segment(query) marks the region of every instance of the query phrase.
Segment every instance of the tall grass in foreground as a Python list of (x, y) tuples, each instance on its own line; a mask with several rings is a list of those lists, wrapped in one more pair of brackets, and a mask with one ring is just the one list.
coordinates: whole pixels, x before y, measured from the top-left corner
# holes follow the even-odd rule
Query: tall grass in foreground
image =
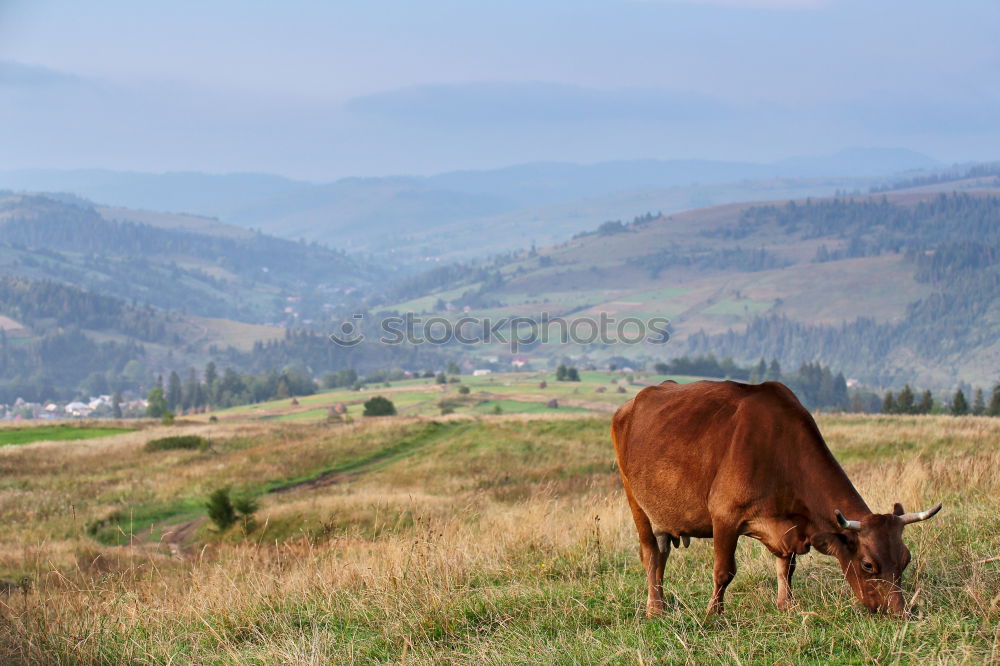
[[(711, 587), (711, 542), (699, 540), (670, 556), (666, 571), (667, 615), (652, 622), (644, 618), (645, 589), (633, 527), (612, 466), (605, 418), (537, 420), (513, 417), (469, 422), (407, 456), (365, 469), (333, 486), (304, 487), (274, 497), (259, 510), (259, 530), (227, 539), (206, 533), (180, 558), (154, 546), (102, 547), (67, 530), (63, 537), (18, 539), (6, 533), (0, 553), (0, 570), (32, 576), (34, 590), (0, 597), (0, 661), (43, 663), (711, 663), (997, 663), (1000, 659), (1000, 562), (985, 561), (1000, 554), (1000, 427), (988, 419), (917, 417), (824, 417), (819, 424), (863, 495), (876, 510), (887, 511), (895, 500), (914, 510), (943, 500), (946, 509), (931, 522), (908, 528), (904, 537), (915, 555), (904, 584), (919, 608), (907, 621), (871, 616), (858, 609), (834, 560), (814, 553), (802, 559), (794, 584), (799, 606), (789, 613), (776, 610), (772, 557), (755, 542), (742, 542), (726, 617), (703, 618)], [(239, 452), (260, 457), (276, 446), (284, 460), (295, 447), (340, 447), (351, 453), (358, 438), (389, 447), (395, 439), (417, 437), (421, 423), (346, 428), (334, 442), (321, 430), (275, 432)], [(26, 508), (35, 492), (50, 498), (61, 476), (20, 487), (15, 456), (0, 457), (7, 495), (17, 493)], [(222, 460), (237, 466), (240, 459), (183, 453), (163, 473), (192, 474), (194, 484)], [(99, 476), (78, 453), (77, 468)]]

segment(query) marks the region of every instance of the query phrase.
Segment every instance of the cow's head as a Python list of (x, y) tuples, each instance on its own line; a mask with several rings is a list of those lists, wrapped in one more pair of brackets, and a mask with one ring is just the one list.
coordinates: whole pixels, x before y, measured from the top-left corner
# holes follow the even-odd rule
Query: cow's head
[(855, 595), (867, 609), (873, 612), (905, 613), (905, 605), (901, 588), (903, 570), (908, 566), (911, 558), (910, 552), (902, 540), (903, 528), (908, 524), (925, 520), (935, 515), (941, 508), (941, 503), (929, 510), (917, 513), (905, 513), (901, 504), (896, 503), (892, 514), (870, 514), (859, 520), (848, 520), (836, 509), (835, 516), (842, 531), (820, 533), (813, 536), (811, 542), (816, 549), (825, 554), (836, 557)]

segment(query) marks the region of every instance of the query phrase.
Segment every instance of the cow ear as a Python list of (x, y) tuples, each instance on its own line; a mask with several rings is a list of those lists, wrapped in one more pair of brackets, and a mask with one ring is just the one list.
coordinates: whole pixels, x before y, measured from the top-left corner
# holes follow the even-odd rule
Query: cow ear
[(850, 557), (856, 542), (852, 535), (838, 532), (825, 532), (814, 535), (809, 542), (821, 553), (842, 559), (846, 559)]
[(893, 515), (898, 516), (902, 516), (905, 512), (902, 504), (898, 502), (894, 504), (893, 511)]

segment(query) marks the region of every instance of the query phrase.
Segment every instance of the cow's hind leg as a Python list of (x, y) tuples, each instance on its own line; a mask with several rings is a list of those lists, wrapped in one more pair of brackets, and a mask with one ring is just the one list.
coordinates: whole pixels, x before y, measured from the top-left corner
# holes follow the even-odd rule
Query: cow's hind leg
[(669, 551), (669, 542), (666, 542), (666, 551), (662, 551), (648, 517), (632, 496), (626, 484), (626, 494), (637, 529), (640, 546), (640, 557), (647, 576), (648, 592), (646, 610), (647, 617), (651, 618), (664, 612), (664, 608), (662, 592), (662, 580), (664, 567)]
[(737, 569), (735, 554), (739, 532), (728, 525), (723, 527), (714, 522), (713, 527), (714, 566), (714, 592), (707, 610), (708, 615), (715, 613), (720, 614), (724, 613), (724, 599), (726, 588), (734, 577)]
[(794, 604), (791, 585), (793, 576), (796, 566), (796, 554), (792, 553), (787, 557), (777, 556), (775, 562), (778, 586), (778, 590), (777, 605), (779, 609), (784, 610), (791, 608)]

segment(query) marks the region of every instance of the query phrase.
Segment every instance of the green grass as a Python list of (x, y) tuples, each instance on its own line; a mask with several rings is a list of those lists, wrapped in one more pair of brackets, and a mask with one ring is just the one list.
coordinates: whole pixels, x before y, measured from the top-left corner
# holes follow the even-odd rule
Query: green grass
[[(14, 581), (27, 574), (35, 583), (30, 595), (0, 599), (0, 663), (187, 663), (712, 664), (997, 663), (1000, 658), (1000, 567), (985, 560), (1000, 553), (1000, 533), (995, 528), (1000, 492), (1000, 420), (987, 418), (818, 416), (818, 424), (855, 484), (875, 509), (899, 499), (911, 510), (942, 500), (946, 509), (931, 522), (907, 528), (903, 537), (914, 555), (903, 584), (909, 598), (920, 589), (919, 613), (907, 620), (871, 616), (858, 608), (834, 560), (814, 552), (802, 558), (795, 579), (796, 609), (776, 610), (773, 556), (752, 539), (741, 539), (725, 617), (703, 617), (712, 586), (712, 541), (698, 539), (671, 554), (665, 573), (666, 615), (653, 621), (644, 619), (645, 584), (632, 523), (614, 467), (606, 415), (553, 418), (514, 415), (441, 420), (357, 419), (354, 426), (262, 423), (217, 424), (217, 452), (167, 451), (150, 455), (139, 440), (121, 445), (115, 457), (74, 455), (51, 467), (51, 457), (29, 448), (11, 450), (0, 493), (5, 529), (0, 538), (0, 578)], [(238, 489), (284, 490), (263, 495), (255, 528), (191, 531), (192, 544), (178, 556), (154, 545), (166, 526), (203, 516), (206, 492), (227, 483)], [(101, 543), (124, 544), (136, 532), (147, 544), (103, 546), (73, 530), (115, 498), (119, 521), (93, 530)]]
[(0, 446), (19, 445), (40, 441), (67, 441), (96, 438), (119, 434), (132, 431), (128, 428), (100, 427), (86, 427), (63, 424), (58, 425), (35, 426), (20, 428), (0, 428)]
[(441, 423), (433, 421), (413, 428), (404, 437), (390, 443), (386, 446), (357, 456), (343, 458), (334, 465), (309, 472), (295, 478), (274, 480), (265, 483), (258, 489), (260, 493), (271, 493), (307, 483), (328, 475), (352, 473), (362, 469), (371, 471), (411, 455), (420, 449), (470, 427), (465, 423)]
[(739, 316), (759, 314), (765, 312), (773, 307), (775, 301), (757, 301), (745, 298), (743, 299), (724, 299), (717, 302), (704, 309), (701, 313), (711, 315), (722, 315)]
[(473, 411), (477, 413), (486, 414), (495, 413), (496, 407), (499, 406), (502, 413), (506, 414), (523, 413), (586, 413), (588, 410), (582, 408), (563, 406), (556, 408), (549, 408), (546, 403), (518, 401), (514, 400), (486, 400), (474, 406)]
[[(504, 413), (538, 413), (549, 411), (545, 403), (554, 398), (561, 402), (559, 411), (564, 413), (607, 412), (630, 398), (644, 386), (657, 384), (668, 379), (684, 384), (704, 378), (689, 376), (664, 376), (652, 374), (580, 370), (581, 382), (557, 381), (553, 370), (531, 371), (493, 374), (482, 376), (461, 375), (459, 384), (438, 385), (432, 378), (416, 378), (390, 382), (390, 387), (371, 385), (360, 391), (337, 389), (297, 398), (298, 406), (292, 406), (290, 398), (226, 409), (215, 413), (229, 417), (243, 417), (281, 423), (312, 423), (325, 421), (330, 407), (345, 402), (349, 416), (358, 417), (362, 414), (362, 403), (374, 395), (383, 395), (392, 401), (401, 416), (439, 416), (442, 402), (450, 403), (456, 414), (490, 414), (498, 401)], [(458, 394), (459, 385), (467, 387), (471, 393), (465, 396)], [(582, 406), (565, 405), (566, 400), (579, 400)], [(617, 386), (626, 386), (626, 393), (617, 393)], [(539, 388), (544, 380), (546, 388)]]
[(191, 497), (168, 502), (137, 505), (117, 510), (105, 518), (87, 524), (87, 533), (101, 545), (119, 545), (128, 544), (134, 535), (141, 535), (143, 540), (155, 542), (159, 540), (164, 526), (195, 518), (205, 514), (205, 502), (207, 498)]
[(618, 300), (634, 302), (667, 301), (683, 296), (689, 293), (692, 290), (688, 288), (668, 287), (664, 287), (630, 294)]

